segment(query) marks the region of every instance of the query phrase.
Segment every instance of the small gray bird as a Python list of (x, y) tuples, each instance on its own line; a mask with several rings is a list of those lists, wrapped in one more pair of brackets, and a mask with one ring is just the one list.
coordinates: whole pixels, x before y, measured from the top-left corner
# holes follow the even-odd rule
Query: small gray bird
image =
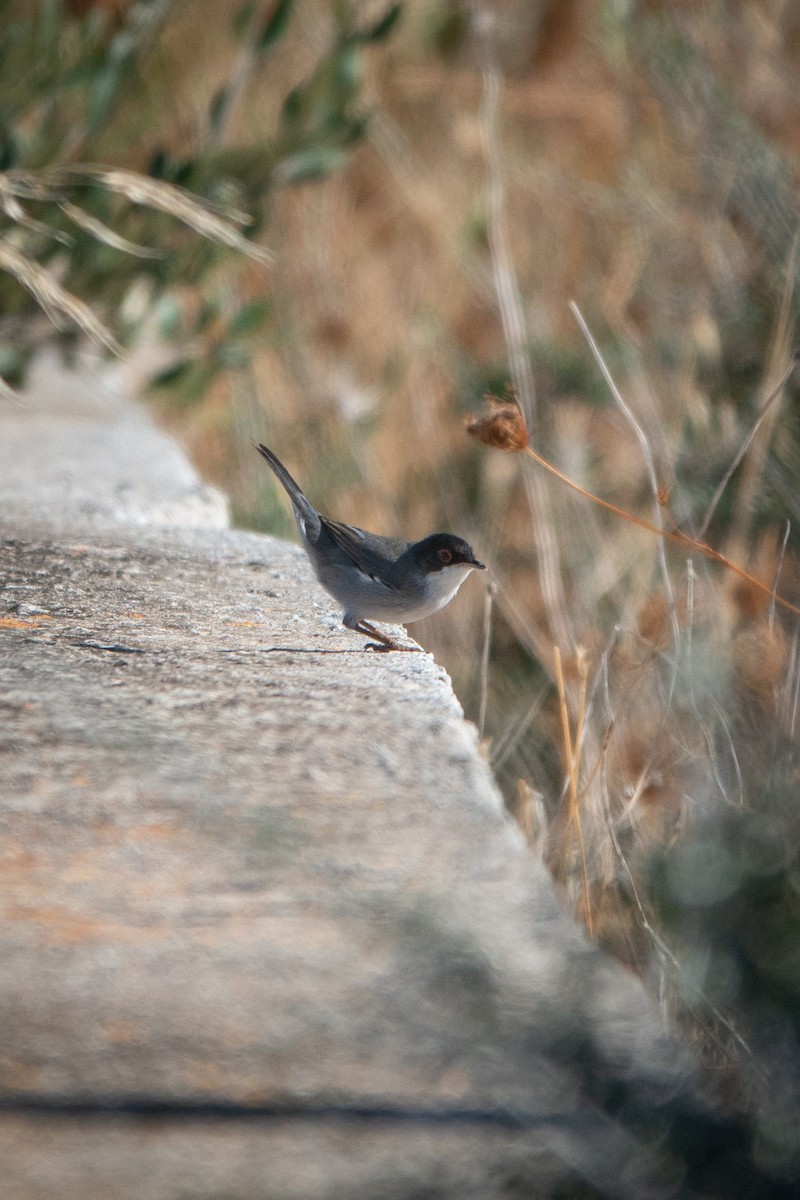
[(445, 533), (437, 533), (417, 542), (380, 536), (325, 517), (315, 509), (275, 454), (261, 443), (256, 446), (290, 497), (301, 538), (319, 582), (344, 607), (343, 620), (345, 627), (375, 639), (372, 650), (404, 650), (416, 648), (403, 645), (375, 628), (365, 617), (391, 622), (410, 623), (435, 613), (451, 600), (472, 569), (487, 569), (476, 558), (470, 545), (461, 538)]

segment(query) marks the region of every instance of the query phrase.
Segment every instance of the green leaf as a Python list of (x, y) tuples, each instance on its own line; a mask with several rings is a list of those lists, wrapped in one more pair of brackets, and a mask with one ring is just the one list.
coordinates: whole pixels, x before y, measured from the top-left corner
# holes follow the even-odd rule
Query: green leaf
[(215, 297), (207, 297), (203, 299), (193, 327), (193, 333), (198, 334), (202, 333), (219, 317), (219, 305)]
[(87, 109), (87, 125), (90, 132), (95, 133), (104, 122), (116, 99), (121, 81), (121, 75), (118, 65), (105, 69), (96, 76), (91, 87)]
[(434, 50), (445, 59), (454, 57), (465, 43), (469, 32), (469, 19), (463, 9), (452, 1), (448, 4), (443, 6), (441, 10), (436, 10), (431, 23), (429, 37)]
[(354, 145), (359, 141), (363, 139), (369, 126), (369, 114), (361, 114), (348, 121), (340, 133), (339, 142), (340, 146), (345, 147), (349, 147)]
[(23, 385), (25, 380), (25, 375), (33, 352), (32, 347), (22, 347), (5, 343), (0, 343), (0, 374), (7, 384), (13, 387)]
[(153, 378), (150, 384), (151, 387), (164, 388), (174, 386), (186, 378), (191, 370), (195, 367), (195, 363), (190, 360), (182, 360), (164, 369)]
[(402, 13), (403, 7), (402, 2), (391, 5), (383, 17), (379, 19), (370, 27), (362, 31), (358, 31), (355, 35), (356, 40), (365, 43), (374, 43), (385, 39), (390, 33), (398, 22)]
[(160, 300), (156, 307), (156, 318), (158, 331), (161, 337), (168, 340), (174, 338), (181, 328), (183, 313), (180, 305), (174, 296), (168, 295)]
[(291, 127), (299, 124), (307, 107), (306, 90), (301, 84), (289, 91), (282, 105), (281, 116), (282, 123)]
[(13, 132), (7, 129), (3, 129), (0, 133), (0, 171), (5, 171), (14, 166), (17, 160), (18, 154), (17, 142)]
[(252, 301), (242, 306), (229, 322), (228, 329), (229, 336), (240, 336), (251, 333), (262, 327), (272, 311), (272, 304), (269, 298), (261, 298)]
[(346, 103), (349, 98), (354, 96), (363, 79), (364, 70), (363, 55), (353, 44), (346, 44), (332, 60), (330, 66), (330, 81), (333, 92), (333, 99), (341, 105)]
[(221, 363), (205, 360), (197, 362), (189, 360), (183, 360), (160, 373), (150, 384), (151, 388), (158, 387), (170, 392), (169, 403), (176, 410), (185, 409), (200, 402), (208, 388), (223, 368)]
[(287, 29), (293, 5), (293, 0), (278, 0), (268, 17), (255, 41), (255, 49), (262, 53), (271, 48), (284, 34)]
[(229, 103), (230, 97), (230, 90), (228, 86), (222, 86), (215, 94), (212, 98), (209, 108), (209, 122), (210, 128), (213, 132), (217, 132), (219, 128)]
[(278, 163), (273, 173), (276, 182), (283, 185), (294, 185), (310, 181), (322, 177), (343, 166), (346, 161), (346, 156), (339, 148), (327, 146), (317, 146), (287, 156)]

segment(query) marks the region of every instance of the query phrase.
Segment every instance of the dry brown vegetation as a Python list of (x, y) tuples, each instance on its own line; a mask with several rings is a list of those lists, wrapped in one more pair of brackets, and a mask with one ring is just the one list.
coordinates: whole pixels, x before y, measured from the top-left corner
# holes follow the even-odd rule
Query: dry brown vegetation
[[(182, 433), (204, 473), (227, 487), (242, 522), (285, 533), (291, 524), (250, 442), (262, 439), (279, 450), (320, 508), (371, 529), (417, 537), (443, 527), (466, 536), (493, 570), (490, 596), (473, 579), (452, 606), (413, 632), (448, 668), (469, 715), (481, 723), (487, 754), (531, 846), (542, 855), (590, 932), (644, 976), (666, 1003), (702, 1013), (706, 1053), (745, 1070), (747, 1007), (740, 966), (725, 945), (682, 956), (661, 922), (684, 903), (707, 922), (752, 879), (765, 879), (797, 833), (791, 809), (800, 671), (796, 611), (800, 596), (796, 533), (797, 379), (790, 368), (795, 344), (797, 189), (800, 154), (800, 8), (790, 0), (680, 2), (408, 0), (399, 31), (363, 57), (370, 129), (342, 170), (311, 186), (276, 192), (265, 234), (276, 261), (268, 274), (251, 266), (231, 304), (268, 293), (275, 316), (249, 367), (224, 378), (190, 409), (161, 399), (162, 418)], [(154, 115), (152, 136), (178, 150), (198, 136), (196, 93), (222, 85), (235, 67), (226, 5), (197, 22), (189, 5), (153, 59), (153, 87), (171, 75), (171, 109)], [(226, 140), (252, 141), (275, 124), (280, 99), (310, 68), (326, 41), (332, 13), (323, 0), (298, 4), (280, 58), (246, 82), (227, 123)], [(466, 438), (463, 419), (511, 383), (523, 407), (535, 450), (580, 487), (638, 517), (644, 529), (582, 498), (521, 454), (499, 454)], [(728, 819), (770, 831), (763, 852), (733, 850)], [(796, 929), (796, 887), (787, 926)], [(365, 20), (383, 6), (364, 3)]]
[[(795, 740), (799, 669), (796, 616), (769, 597), (772, 589), (794, 606), (800, 593), (794, 533), (796, 377), (788, 371), (794, 346), (798, 96), (792, 82), (800, 65), (800, 15), (789, 3), (465, 5), (416, 0), (391, 42), (368, 60), (371, 132), (345, 169), (316, 186), (279, 194), (266, 235), (277, 259), (268, 284), (278, 318), (271, 342), (256, 352), (252, 371), (225, 381), (181, 425), (202, 468), (232, 490), (240, 519), (286, 532), (290, 526), (248, 442), (252, 436), (277, 446), (320, 507), (372, 529), (415, 536), (446, 527), (468, 537), (492, 566), (492, 596), (473, 581), (450, 608), (414, 631), (448, 668), (472, 719), (485, 720), (486, 751), (520, 823), (592, 933), (646, 978), (671, 1007), (704, 1015), (702, 1040), (709, 1059), (745, 1070), (744, 1036), (730, 1015), (737, 995), (734, 965), (710, 952), (701, 964), (666, 941), (660, 915), (689, 878), (696, 912), (709, 915), (727, 886), (713, 852), (725, 812), (764, 813), (772, 801), (761, 791), (768, 765)], [(512, 381), (527, 413), (534, 448), (584, 488), (658, 526), (707, 543), (764, 584), (760, 587), (706, 558), (695, 545), (676, 545), (601, 510), (519, 455), (500, 455), (464, 437), (463, 418)], [(303, 6), (293, 33), (297, 69), (328, 16), (322, 4)], [(708, 828), (712, 859), (670, 858), (671, 850)], [(578, 304), (620, 394), (616, 399), (568, 304)], [(242, 124), (268, 119), (269, 101), (260, 91), (241, 107)], [(741, 464), (714, 496), (774, 392)], [(667, 884), (653, 885), (653, 852), (665, 856)]]

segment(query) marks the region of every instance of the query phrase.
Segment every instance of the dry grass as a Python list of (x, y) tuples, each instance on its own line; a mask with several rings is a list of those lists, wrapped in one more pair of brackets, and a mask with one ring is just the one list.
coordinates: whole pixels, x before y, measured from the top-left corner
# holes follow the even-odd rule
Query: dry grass
[[(409, 5), (401, 34), (367, 62), (367, 85), (376, 112), (368, 140), (344, 171), (316, 186), (277, 195), (268, 235), (276, 257), (268, 286), (278, 314), (270, 342), (257, 350), (251, 370), (220, 384), (192, 414), (186, 434), (203, 469), (231, 489), (239, 515), (250, 523), (280, 527), (271, 486), (249, 444), (251, 438), (275, 445), (320, 507), (368, 528), (415, 537), (446, 527), (467, 536), (493, 570), (492, 598), (472, 582), (448, 609), (413, 630), (449, 669), (469, 712), (479, 723), (510, 808), (593, 934), (674, 1002), (686, 969), (666, 943), (650, 891), (649, 862), (719, 812), (752, 810), (764, 764), (755, 750), (767, 737), (796, 738), (800, 666), (796, 617), (800, 582), (795, 534), (797, 449), (792, 425), (795, 270), (800, 115), (794, 82), (800, 61), (800, 20), (789, 4), (641, 5), (629, 21), (612, 5), (550, 4), (487, 6), (466, 41), (442, 57), (430, 32), (446, 6), (421, 0)], [(536, 451), (562, 478), (549, 479), (520, 456), (494, 454), (463, 437), (463, 417), (512, 380), (524, 405)], [(328, 13), (323, 3), (306, 5), (294, 36), (298, 72)], [(250, 81), (238, 121), (255, 125), (274, 116), (271, 94)], [(724, 1041), (734, 1057), (744, 1052), (719, 999), (705, 993)], [(594, 337), (597, 362), (569, 306), (574, 300)], [(264, 278), (254, 271), (248, 284), (257, 295)]]

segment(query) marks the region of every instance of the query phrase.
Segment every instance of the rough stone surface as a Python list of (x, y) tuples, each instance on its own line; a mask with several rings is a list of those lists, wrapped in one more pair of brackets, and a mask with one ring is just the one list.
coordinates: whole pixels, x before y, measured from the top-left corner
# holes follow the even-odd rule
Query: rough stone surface
[(126, 401), (117, 373), (64, 372), (49, 354), (41, 358), (32, 371), (28, 392), (19, 403), (0, 398), (0, 511), (7, 522), (40, 521), (51, 533), (125, 525), (135, 526), (228, 527), (228, 500), (216, 489), (202, 484), (179, 448), (156, 430), (144, 410)]
[(224, 505), (139, 409), (87, 377), (58, 377), (49, 366), (23, 407), (7, 404), (0, 417), (0, 910), (0, 1152), (7, 1195), (15, 1200), (218, 1198), (512, 1197), (609, 1194), (634, 1197), (670, 1195), (655, 1151), (599, 1102), (607, 1088), (660, 1108), (685, 1088), (687, 1066), (636, 982), (586, 943), (509, 819), (443, 672), (427, 654), (365, 654), (362, 639), (340, 628), (298, 547), (224, 528)]

